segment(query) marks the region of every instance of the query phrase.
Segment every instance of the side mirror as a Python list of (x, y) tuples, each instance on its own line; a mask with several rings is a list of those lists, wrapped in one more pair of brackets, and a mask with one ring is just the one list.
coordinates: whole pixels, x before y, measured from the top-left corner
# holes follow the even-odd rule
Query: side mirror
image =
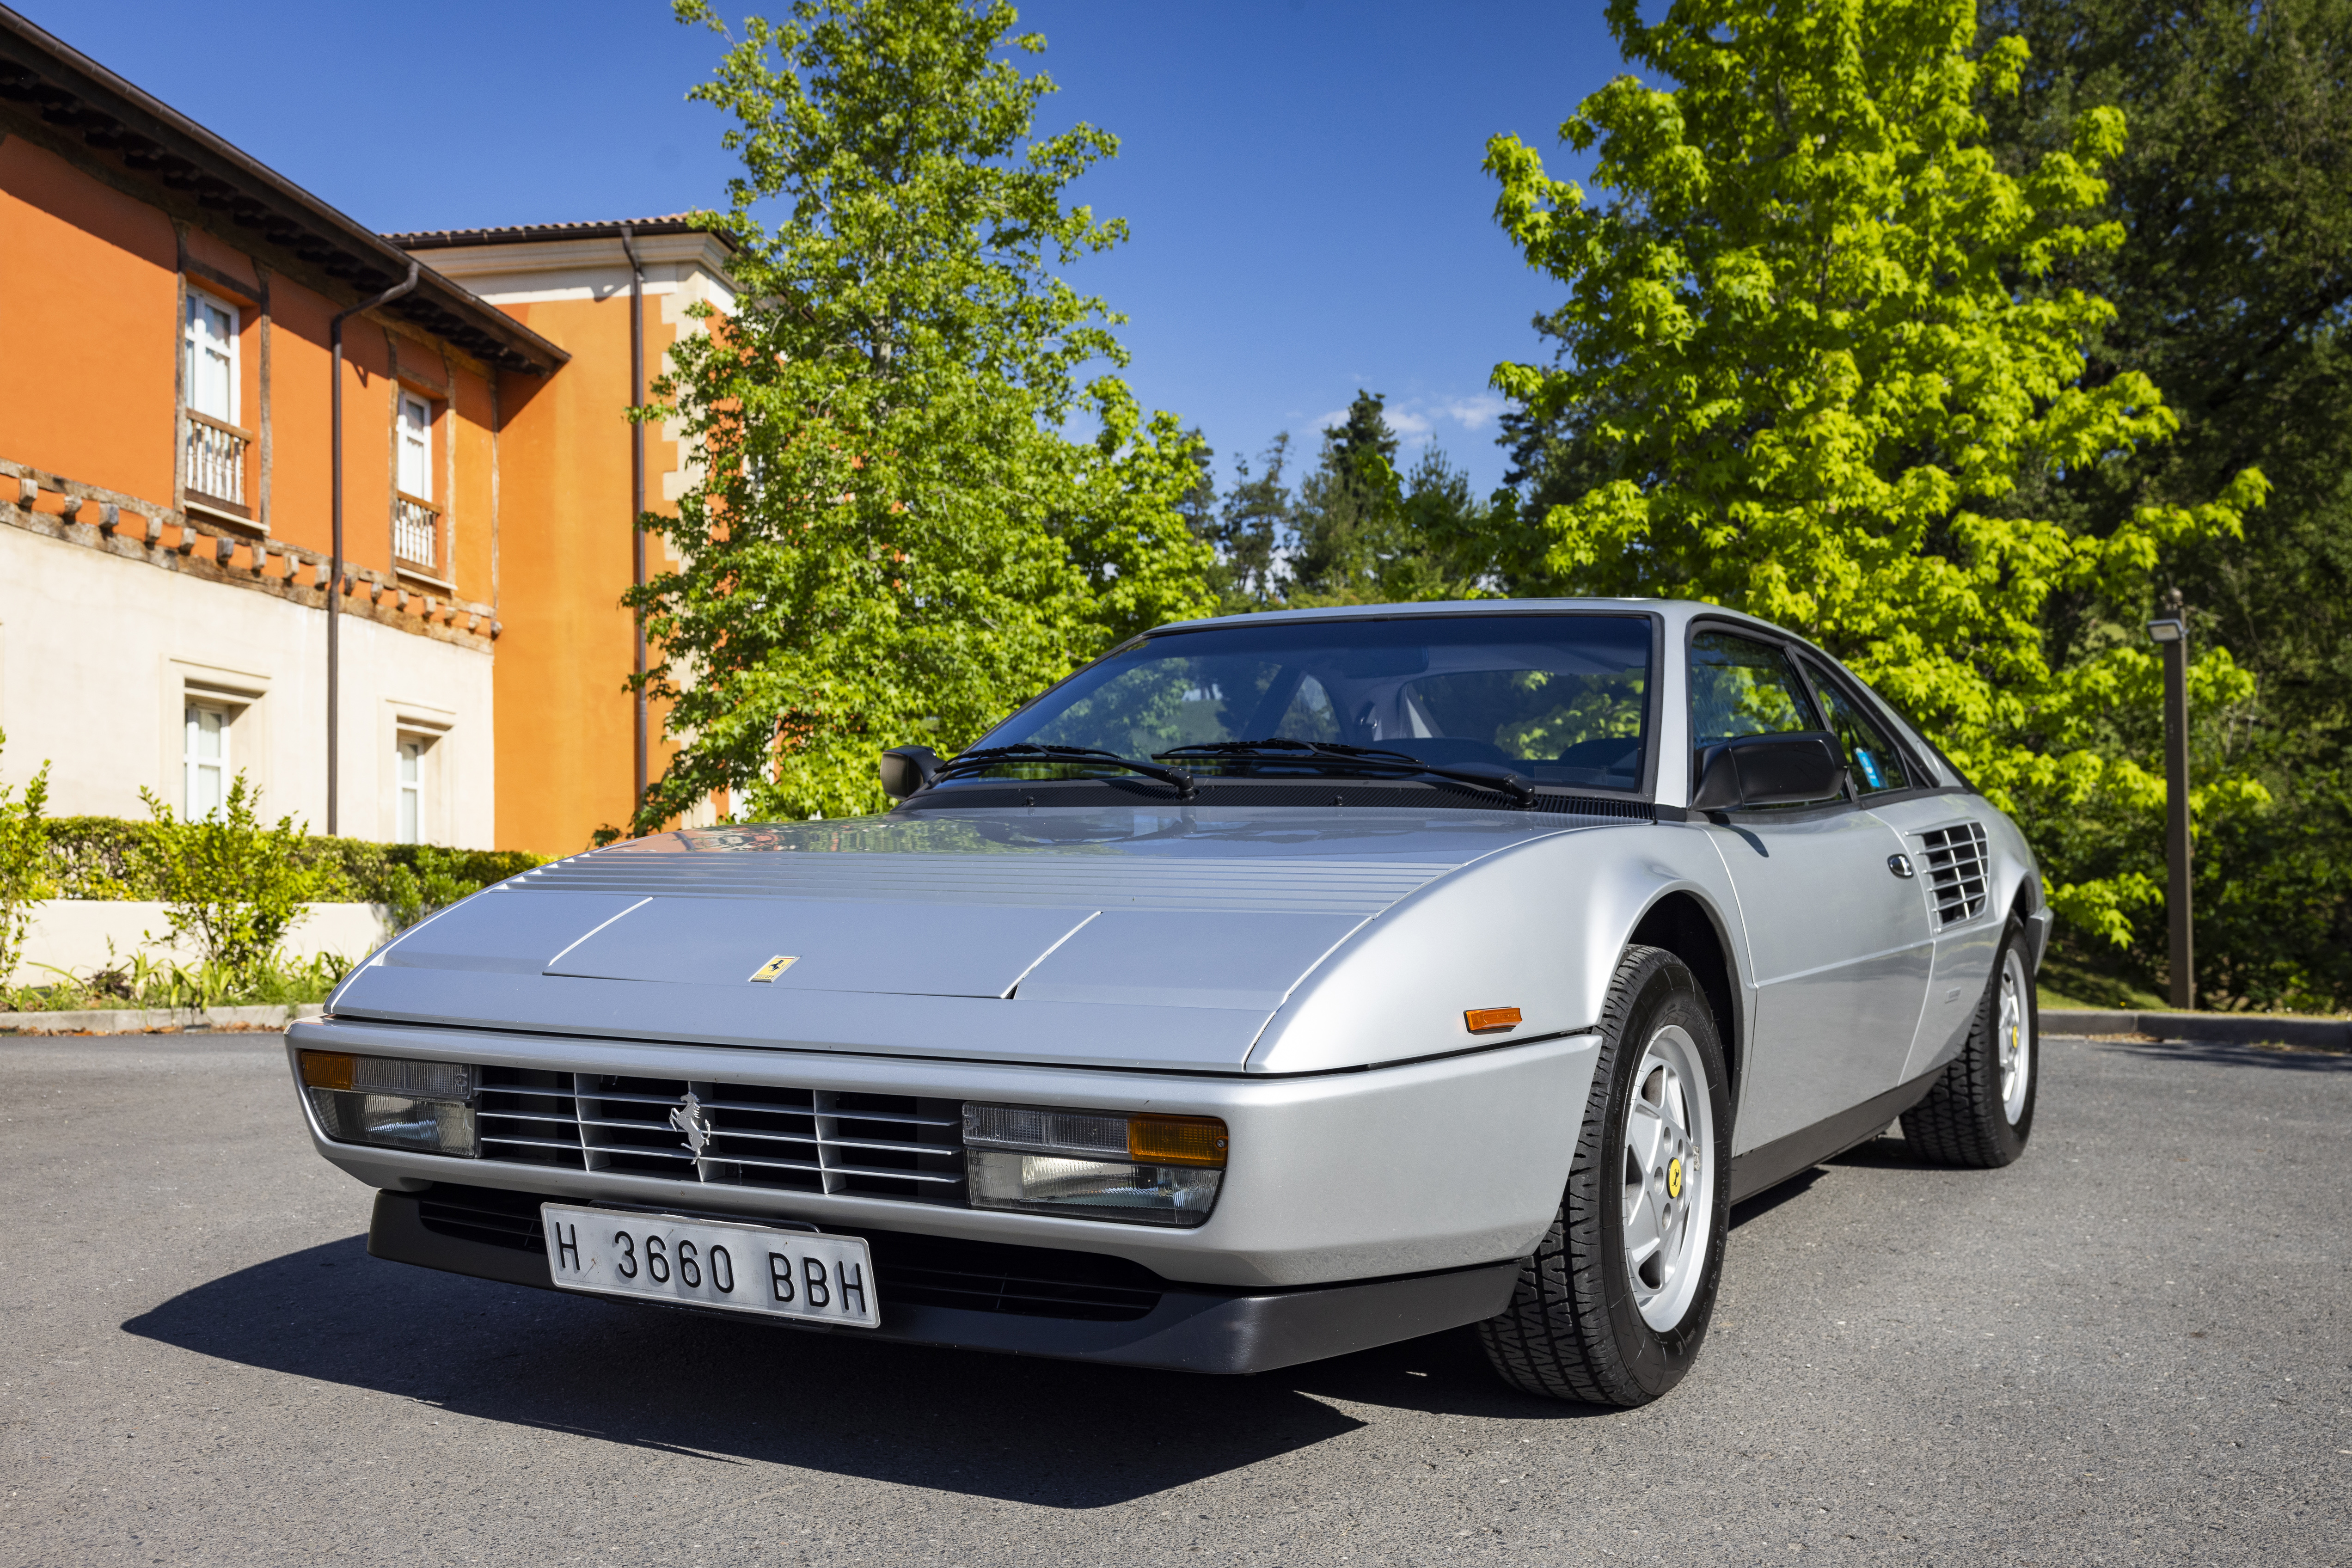
[(895, 799), (904, 799), (929, 785), (935, 779), (940, 766), (940, 759), (931, 748), (922, 745), (909, 745), (888, 749), (882, 752), (879, 761), (879, 778), (885, 792)]
[(1689, 801), (1693, 810), (1717, 811), (1819, 801), (1844, 794), (1846, 771), (1835, 736), (1819, 731), (1741, 737), (1703, 748), (1696, 756), (1697, 784)]

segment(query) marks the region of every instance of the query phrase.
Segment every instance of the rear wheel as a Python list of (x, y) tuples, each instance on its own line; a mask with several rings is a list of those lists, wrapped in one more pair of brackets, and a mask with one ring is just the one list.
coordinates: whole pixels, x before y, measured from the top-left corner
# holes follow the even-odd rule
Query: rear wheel
[(1993, 973), (1965, 1045), (1924, 1099), (1901, 1119), (1905, 1140), (1929, 1160), (1951, 1165), (1990, 1169), (2011, 1163), (2022, 1153), (2031, 1133), (2038, 1090), (2038, 1010), (2032, 977), (2027, 970), (2024, 924), (2012, 915), (2005, 929)]
[(1711, 1010), (1690, 971), (1670, 952), (1640, 945), (1628, 949), (1604, 1004), (1600, 1054), (1560, 1211), (1522, 1273), (1509, 1308), (1480, 1327), (1490, 1361), (1506, 1381), (1532, 1394), (1622, 1406), (1643, 1405), (1670, 1390), (1694, 1362), (1712, 1311), (1720, 1275), (1727, 1206), (1729, 1113), (1723, 1057)]

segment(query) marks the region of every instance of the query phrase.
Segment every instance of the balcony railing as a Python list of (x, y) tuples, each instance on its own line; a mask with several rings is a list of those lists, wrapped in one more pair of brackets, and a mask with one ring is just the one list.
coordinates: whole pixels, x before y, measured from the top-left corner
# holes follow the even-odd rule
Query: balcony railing
[(247, 450), (254, 439), (253, 433), (191, 409), (186, 413), (186, 488), (193, 493), (242, 510), (247, 506), (245, 476)]
[(404, 492), (396, 492), (394, 522), (394, 551), (396, 563), (410, 565), (430, 574), (438, 574), (437, 546), (440, 510), (431, 503)]

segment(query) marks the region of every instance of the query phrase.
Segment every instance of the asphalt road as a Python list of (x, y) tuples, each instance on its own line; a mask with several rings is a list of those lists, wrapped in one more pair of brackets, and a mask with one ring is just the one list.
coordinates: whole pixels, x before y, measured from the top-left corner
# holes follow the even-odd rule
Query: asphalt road
[(839, 1565), (1461, 1563), (2344, 1563), (2352, 1561), (2352, 1058), (2234, 1048), (2052, 1041), (2034, 1146), (2004, 1173), (1923, 1169), (1887, 1139), (1738, 1211), (1717, 1328), (1693, 1376), (1663, 1403), (1628, 1414), (1531, 1402), (1495, 1383), (1467, 1331), (1252, 1380), (1217, 1380), (865, 1344), (515, 1289), (374, 1261), (363, 1254), (368, 1193), (309, 1152), (274, 1035), (0, 1041), (0, 1561), (7, 1563), (552, 1563)]

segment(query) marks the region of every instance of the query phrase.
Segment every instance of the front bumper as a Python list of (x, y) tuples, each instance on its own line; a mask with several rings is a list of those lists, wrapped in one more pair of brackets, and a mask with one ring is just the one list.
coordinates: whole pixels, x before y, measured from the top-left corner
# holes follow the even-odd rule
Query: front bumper
[[(1126, 1277), (1117, 1286), (1064, 1287), (1030, 1279), (1025, 1299), (1011, 1301), (1000, 1280), (992, 1309), (939, 1304), (944, 1272), (893, 1248), (887, 1233), (867, 1237), (876, 1248), (880, 1328), (850, 1330), (773, 1321), (787, 1329), (966, 1349), (1213, 1373), (1238, 1374), (1265, 1372), (1405, 1340), (1494, 1317), (1507, 1307), (1521, 1265), (1510, 1260), (1408, 1278), (1278, 1290), (1218, 1289)], [(369, 1232), (369, 1253), (378, 1258), (514, 1284), (554, 1289), (530, 1205), (515, 1195), (462, 1188), (433, 1188), (420, 1194), (379, 1192)], [(976, 1299), (987, 1292), (966, 1283), (962, 1292)], [(1054, 1273), (1051, 1262), (1028, 1271)]]
[(1233, 1154), (1214, 1211), (1201, 1226), (1181, 1230), (899, 1201), (845, 1192), (787, 1192), (603, 1169), (568, 1170), (368, 1147), (328, 1140), (298, 1090), (319, 1153), (362, 1181), (396, 1192), (451, 1182), (549, 1196), (800, 1220), (827, 1230), (882, 1230), (1090, 1253), (1126, 1259), (1173, 1282), (1244, 1291), (1381, 1279), (1473, 1268), (1528, 1254), (1557, 1212), (1592, 1073), (1597, 1036), (1567, 1037), (1391, 1068), (1290, 1077), (1190, 1075), (629, 1042), (329, 1020), (290, 1028), (289, 1053), (301, 1047), (583, 1073), (795, 1087), (824, 1091), (1218, 1116), (1232, 1129)]

